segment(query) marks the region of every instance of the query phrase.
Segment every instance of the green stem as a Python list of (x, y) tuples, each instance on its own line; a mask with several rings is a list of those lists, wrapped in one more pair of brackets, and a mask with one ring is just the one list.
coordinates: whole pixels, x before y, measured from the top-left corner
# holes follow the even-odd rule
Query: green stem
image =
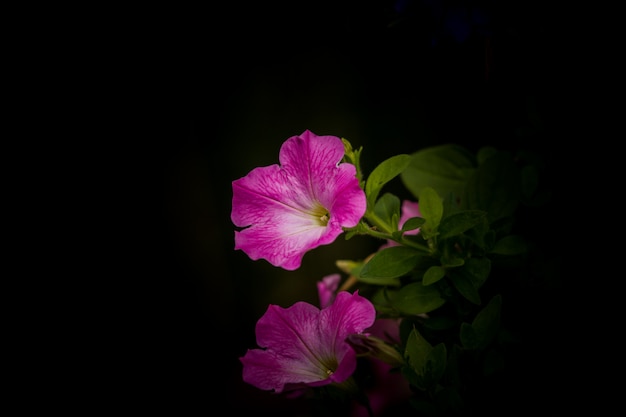
[[(427, 254), (431, 254), (435, 253), (426, 244), (422, 244), (402, 237), (398, 240), (392, 236), (391, 228), (384, 221), (374, 214), (369, 211), (356, 227), (348, 228), (344, 228), (344, 231), (361, 235), (369, 235), (384, 240), (391, 240), (403, 245), (417, 250)], [(365, 221), (366, 218), (371, 224)], [(379, 229), (383, 229), (382, 233)]]
[[(380, 232), (370, 227), (366, 229), (366, 233), (374, 237), (387, 240), (392, 240), (403, 245), (420, 251), (429, 254), (432, 252), (425, 244), (420, 244), (416, 242), (406, 239), (403, 236), (399, 241), (393, 237), (390, 233)], [(369, 216), (367, 220), (370, 220)]]
[(392, 239), (392, 237), (390, 234), (386, 233), (379, 232), (376, 230), (372, 228), (368, 228), (365, 232), (371, 236), (386, 240), (388, 239)]
[(393, 231), (391, 227), (384, 221), (373, 212), (368, 210), (365, 215), (365, 218), (373, 225), (378, 229), (390, 235)]
[(402, 237), (399, 243), (405, 246), (413, 248), (425, 253), (430, 254), (434, 252), (430, 249), (429, 249), (427, 245), (422, 244), (406, 239)]

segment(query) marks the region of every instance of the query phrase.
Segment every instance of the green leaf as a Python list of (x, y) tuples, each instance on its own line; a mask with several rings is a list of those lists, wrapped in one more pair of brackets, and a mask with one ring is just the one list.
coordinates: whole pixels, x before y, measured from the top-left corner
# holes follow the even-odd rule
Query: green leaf
[(472, 350), (477, 349), (480, 343), (480, 339), (470, 324), (466, 323), (462, 323), (460, 329), (460, 340), (462, 345), (465, 349)]
[(422, 376), (424, 372), (424, 367), (427, 361), (428, 356), (433, 349), (431, 344), (420, 334), (418, 330), (414, 327), (408, 338), (405, 349), (404, 356), (407, 362), (417, 375)]
[(365, 185), (365, 190), (368, 202), (368, 206), (373, 206), (376, 201), (381, 190), (384, 185), (403, 172), (409, 164), (411, 160), (411, 155), (401, 154), (387, 159), (378, 165), (370, 174)]
[(433, 286), (425, 286), (420, 282), (413, 282), (401, 288), (397, 291), (389, 292), (390, 301), (394, 308), (402, 313), (410, 315), (416, 315), (430, 312), (442, 306), (445, 302), (438, 290)]
[(513, 214), (519, 203), (521, 195), (521, 185), (520, 172), (509, 152), (498, 151), (492, 154), (480, 164), (472, 177), (468, 180), (466, 198), (464, 202), (464, 208), (486, 211), (490, 222)]
[(495, 147), (491, 146), (484, 146), (479, 149), (476, 155), (476, 159), (479, 166), (480, 165), (486, 160), (497, 153), (498, 153), (498, 151)]
[(401, 230), (404, 232), (417, 229), (421, 227), (425, 222), (425, 219), (424, 219), (420, 217), (412, 217), (405, 221), (403, 225)]
[(500, 295), (495, 295), (490, 301), (476, 316), (473, 321), (471, 326), (480, 341), (478, 347), (480, 349), (485, 348), (495, 337), (500, 327), (501, 307), (502, 299)]
[(468, 275), (475, 288), (480, 288), (484, 283), (487, 279), (491, 271), (491, 259), (484, 257), (474, 257), (466, 260), (463, 272)]
[(456, 289), (462, 296), (471, 302), (477, 305), (480, 305), (481, 301), (479, 293), (477, 287), (473, 283), (471, 279), (467, 273), (465, 273), (465, 266), (457, 269), (449, 270), (448, 276)]
[(397, 240), (396, 241), (401, 239), (402, 238), (403, 232), (399, 230), (397, 230), (391, 233), (393, 239)]
[(398, 230), (398, 220), (400, 216), (401, 206), (400, 198), (390, 193), (385, 193), (379, 198), (374, 207), (374, 213), (383, 221), (390, 226), (391, 230)]
[(373, 292), (373, 293), (369, 298), (371, 302), (375, 305), (376, 311), (380, 314), (396, 317), (398, 313), (393, 307), (390, 303), (388, 294), (389, 290), (389, 287), (383, 286)]
[(486, 250), (486, 248), (491, 247), (493, 243), (494, 232), (490, 229), (488, 221), (486, 214), (479, 223), (474, 226), (463, 233), (467, 237), (482, 250)]
[(419, 202), (420, 215), (426, 220), (420, 232), (424, 235), (424, 239), (428, 239), (436, 234), (437, 229), (443, 216), (443, 203), (442, 199), (434, 189), (430, 187), (424, 187), (421, 192), (421, 196)]
[(526, 242), (521, 236), (514, 235), (510, 235), (503, 238), (496, 242), (490, 252), (494, 254), (509, 255), (516, 255), (526, 253), (528, 249)]
[(467, 180), (476, 168), (475, 158), (468, 150), (460, 146), (452, 144), (446, 144), (423, 149), (412, 154), (409, 166), (401, 173), (401, 179), (407, 189), (421, 202), (422, 190), (426, 187), (430, 187), (436, 190), (442, 198), (451, 193), (458, 197), (462, 196)]
[[(401, 372), (404, 378), (408, 381), (411, 386), (416, 387), (421, 387), (422, 385), (422, 381), (421, 377), (417, 375), (413, 369), (409, 366), (404, 365), (401, 369)], [(423, 390), (425, 389), (421, 388), (419, 389)], [(419, 403), (422, 404), (424, 403)]]
[(450, 251), (446, 247), (445, 251), (439, 259), (442, 266), (448, 268), (452, 268), (459, 267), (465, 264), (465, 260), (462, 257), (456, 256), (456, 254)]
[(352, 236), (357, 235), (362, 235), (367, 234), (370, 227), (368, 224), (366, 224), (362, 219), (355, 227), (351, 228), (343, 228), (346, 232), (346, 240), (349, 240)]
[(494, 339), (500, 327), (501, 303), (501, 296), (496, 294), (482, 310), (478, 312), (471, 325), (467, 323), (462, 323), (460, 333), (460, 339), (464, 348), (478, 350), (486, 348)]
[(420, 334), (418, 330), (414, 327), (408, 337), (404, 353), (405, 360), (414, 374), (410, 381), (421, 390), (432, 390), (445, 373), (446, 367), (446, 359), (447, 355), (445, 346), (442, 342), (433, 348), (429, 342)]
[(420, 253), (413, 249), (403, 246), (393, 246), (381, 250), (374, 255), (367, 264), (364, 265), (360, 272), (359, 279), (361, 281), (371, 283), (379, 283), (384, 282), (390, 284), (390, 279), (400, 277), (410, 272), (419, 261)]
[(458, 235), (481, 223), (486, 215), (486, 212), (478, 210), (467, 210), (465, 211), (460, 211), (444, 218), (439, 226), (439, 238), (442, 239)]
[(423, 371), (425, 385), (429, 389), (433, 389), (445, 373), (446, 367), (446, 363), (447, 351), (444, 343), (440, 343), (432, 348), (427, 357), (426, 363), (424, 366), (424, 373)]
[(425, 273), (422, 280), (424, 286), (430, 285), (438, 281), (444, 277), (446, 272), (444, 268), (440, 266), (431, 266)]

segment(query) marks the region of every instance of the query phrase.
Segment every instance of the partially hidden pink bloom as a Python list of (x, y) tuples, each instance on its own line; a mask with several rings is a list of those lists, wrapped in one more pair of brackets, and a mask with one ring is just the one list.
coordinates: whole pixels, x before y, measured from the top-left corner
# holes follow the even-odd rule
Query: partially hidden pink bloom
[[(408, 200), (403, 200), (401, 208), (401, 214), (398, 225), (400, 230), (408, 219), (415, 217), (421, 217), (421, 214), (419, 210), (419, 203)], [(399, 245), (398, 243), (392, 240), (389, 240), (379, 248), (379, 250), (385, 248)], [(418, 228), (405, 232), (405, 235), (415, 235), (419, 233), (420, 229)]]
[(350, 377), (356, 369), (357, 362), (356, 353), (346, 340), (349, 335), (360, 333), (374, 323), (376, 312), (372, 303), (356, 291), (352, 294), (341, 290), (329, 307), (321, 309), (305, 302), (298, 302), (286, 309), (272, 304), (256, 324), (256, 338), (259, 349), (248, 350), (240, 360), (243, 365), (243, 381), (264, 390), (272, 390), (278, 393), (288, 390), (322, 386), (333, 383), (341, 383)]
[[(374, 416), (382, 415), (387, 409), (407, 400), (411, 395), (411, 390), (407, 379), (398, 370), (393, 370), (393, 366), (388, 363), (377, 358), (382, 352), (372, 352), (373, 355), (368, 356), (372, 373), (374, 384), (366, 388), (369, 402)], [(367, 339), (373, 337), (388, 344), (387, 349), (395, 349), (391, 346), (400, 343), (399, 325), (402, 319), (382, 318), (377, 318), (372, 325), (355, 337), (364, 339), (357, 345), (353, 345), (355, 334), (349, 335), (348, 339), (354, 348), (367, 347)], [(335, 297), (335, 293), (341, 278), (339, 274), (326, 275), (322, 280), (317, 282), (320, 305), (324, 308), (332, 304)], [(351, 412), (351, 417), (369, 417), (367, 409), (358, 402), (354, 402)], [(409, 211), (405, 220), (419, 215)], [(378, 342), (372, 341), (373, 346), (377, 346)], [(357, 352), (361, 354), (366, 352)]]
[(320, 307), (325, 308), (331, 305), (334, 300), (337, 289), (341, 278), (340, 274), (335, 273), (325, 276), (322, 280), (317, 282), (318, 294), (320, 302)]
[[(374, 357), (370, 357), (371, 365), (371, 369), (375, 383), (366, 389), (366, 393), (374, 416), (379, 416), (384, 415), (391, 408), (408, 400), (412, 394), (408, 380), (397, 370), (393, 370), (391, 365)], [(399, 325), (400, 319), (379, 319), (375, 321), (374, 325), (366, 331), (371, 335), (377, 337), (391, 344), (396, 344), (400, 343)], [(354, 403), (352, 408), (351, 417), (370, 417), (366, 409), (358, 403)]]
[(235, 232), (235, 249), (244, 251), (252, 260), (265, 259), (273, 265), (288, 270), (294, 270), (300, 267), (303, 256), (308, 251), (322, 245), (331, 244), (343, 231), (343, 227), (355, 227), (366, 212), (366, 199), (364, 191), (360, 188), (355, 166), (348, 163), (340, 163), (344, 155), (344, 145), (340, 138), (333, 136), (318, 136), (306, 129), (301, 135), (288, 138), (281, 147), (279, 157), (280, 164), (255, 168), (245, 176), (232, 182), (233, 193), (231, 219), (235, 226), (243, 229)]

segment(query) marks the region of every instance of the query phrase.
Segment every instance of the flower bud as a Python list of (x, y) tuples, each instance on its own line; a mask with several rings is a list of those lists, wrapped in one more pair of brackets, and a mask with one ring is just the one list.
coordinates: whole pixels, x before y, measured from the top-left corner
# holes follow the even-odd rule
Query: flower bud
[(392, 346), (380, 338), (367, 334), (352, 334), (347, 337), (346, 341), (355, 351), (358, 355), (374, 357), (394, 367), (404, 364), (404, 360), (401, 354)]
[(335, 263), (338, 268), (343, 272), (347, 274), (352, 274), (352, 271), (358, 267), (362, 266), (363, 263), (350, 260), (337, 260)]

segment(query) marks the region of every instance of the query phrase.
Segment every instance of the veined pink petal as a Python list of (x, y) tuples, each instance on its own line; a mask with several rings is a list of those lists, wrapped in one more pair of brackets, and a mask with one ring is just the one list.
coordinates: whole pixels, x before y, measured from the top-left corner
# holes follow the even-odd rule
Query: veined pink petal
[(365, 193), (359, 186), (354, 165), (340, 162), (344, 154), (342, 139), (334, 136), (318, 136), (307, 130), (302, 135), (289, 138), (281, 147), (279, 158), (281, 165), (254, 168), (248, 175), (232, 182), (233, 192), (231, 221), (243, 230), (235, 231), (235, 249), (242, 249), (252, 260), (265, 259), (273, 265), (292, 271), (300, 267), (303, 255), (315, 247), (332, 243), (345, 227), (355, 227), (364, 214), (366, 207)]
[(353, 294), (343, 291), (338, 294), (333, 304), (323, 310), (304, 302), (299, 302), (286, 309), (271, 304), (256, 325), (257, 344), (262, 348), (249, 350), (242, 358), (244, 381), (261, 389), (282, 392), (285, 386), (296, 385), (318, 386), (345, 381), (356, 370), (356, 353), (345, 340), (349, 334), (360, 333), (374, 323), (376, 312), (370, 301), (358, 295), (358, 291)]

